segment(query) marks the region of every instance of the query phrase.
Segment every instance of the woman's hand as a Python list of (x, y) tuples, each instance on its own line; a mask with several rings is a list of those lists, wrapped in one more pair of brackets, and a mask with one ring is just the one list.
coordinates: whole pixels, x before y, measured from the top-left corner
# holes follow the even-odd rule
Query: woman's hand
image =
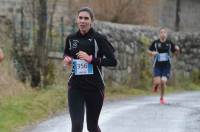
[(70, 66), (72, 62), (72, 58), (68, 56), (65, 56), (64, 61), (63, 59), (64, 65), (69, 66)]
[(88, 55), (86, 52), (80, 51), (76, 54), (79, 59), (87, 61), (89, 63), (91, 63), (92, 59), (92, 55)]

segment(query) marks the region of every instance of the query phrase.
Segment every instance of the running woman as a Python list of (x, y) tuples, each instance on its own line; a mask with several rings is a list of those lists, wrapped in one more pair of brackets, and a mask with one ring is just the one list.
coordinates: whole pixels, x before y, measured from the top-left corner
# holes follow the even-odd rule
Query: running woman
[(170, 61), (171, 57), (170, 55), (171, 53), (175, 53), (175, 54), (179, 53), (179, 47), (171, 42), (171, 41), (167, 39), (168, 35), (167, 29), (163, 27), (159, 29), (159, 39), (154, 41), (153, 42), (150, 46), (148, 52), (149, 55), (153, 57), (154, 57), (153, 74), (153, 91), (156, 92), (157, 92), (158, 89), (160, 89), (160, 102), (161, 104), (165, 104), (166, 102), (164, 99), (164, 94), (166, 86), (166, 84), (170, 76), (171, 65)]
[(86, 7), (82, 7), (78, 12), (77, 21), (78, 31), (75, 33), (69, 35), (66, 39), (66, 43), (64, 53), (64, 61), (66, 65), (72, 65), (72, 72), (69, 78), (68, 85), (68, 101), (70, 117), (71, 117), (72, 128), (71, 132), (82, 132), (83, 129), (84, 115), (86, 109), (86, 114), (87, 128), (89, 132), (101, 132), (101, 131), (98, 125), (99, 116), (102, 108), (104, 97), (104, 90), (105, 86), (103, 81), (101, 67), (104, 66), (116, 66), (117, 62), (114, 55), (114, 50), (112, 46), (105, 36), (102, 35), (93, 29), (92, 26), (94, 20), (94, 16), (93, 12), (90, 8)]

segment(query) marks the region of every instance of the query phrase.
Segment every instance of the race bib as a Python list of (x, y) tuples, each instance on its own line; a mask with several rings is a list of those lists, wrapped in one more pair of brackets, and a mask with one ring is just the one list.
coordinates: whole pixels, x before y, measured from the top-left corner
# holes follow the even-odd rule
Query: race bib
[(75, 75), (89, 75), (93, 74), (93, 65), (86, 62), (85, 60), (73, 59), (73, 66)]
[(160, 62), (164, 61), (168, 61), (169, 60), (169, 56), (168, 53), (159, 53), (157, 57), (159, 57), (156, 59)]

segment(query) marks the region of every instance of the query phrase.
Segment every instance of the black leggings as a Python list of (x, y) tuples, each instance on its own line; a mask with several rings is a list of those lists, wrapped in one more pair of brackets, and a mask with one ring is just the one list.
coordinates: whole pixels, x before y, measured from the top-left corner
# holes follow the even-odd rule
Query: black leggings
[(87, 128), (89, 132), (101, 132), (101, 131), (98, 125), (98, 121), (101, 110), (103, 103), (104, 97), (104, 93), (103, 91), (99, 89), (98, 91), (90, 92), (85, 92), (81, 90), (75, 89), (71, 87), (69, 87), (68, 92), (68, 101), (69, 109), (72, 125), (72, 131), (70, 132), (82, 132), (83, 128), (84, 116), (84, 107), (86, 107), (86, 112)]

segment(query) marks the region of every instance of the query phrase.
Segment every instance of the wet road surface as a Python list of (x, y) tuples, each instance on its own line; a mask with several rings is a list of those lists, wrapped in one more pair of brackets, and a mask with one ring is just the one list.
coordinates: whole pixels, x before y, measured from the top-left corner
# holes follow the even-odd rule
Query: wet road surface
[[(157, 96), (143, 97), (139, 97), (126, 100), (115, 101), (109, 102), (105, 102), (100, 118), (99, 123), (102, 132), (200, 132), (200, 92), (187, 93), (168, 95), (166, 96), (167, 104), (163, 105), (159, 104), (159, 97)], [(71, 123), (70, 122), (69, 114), (68, 113), (61, 115), (49, 120), (43, 122), (35, 126), (29, 127), (22, 132), (70, 132)], [(83, 132), (88, 132), (85, 124)]]

